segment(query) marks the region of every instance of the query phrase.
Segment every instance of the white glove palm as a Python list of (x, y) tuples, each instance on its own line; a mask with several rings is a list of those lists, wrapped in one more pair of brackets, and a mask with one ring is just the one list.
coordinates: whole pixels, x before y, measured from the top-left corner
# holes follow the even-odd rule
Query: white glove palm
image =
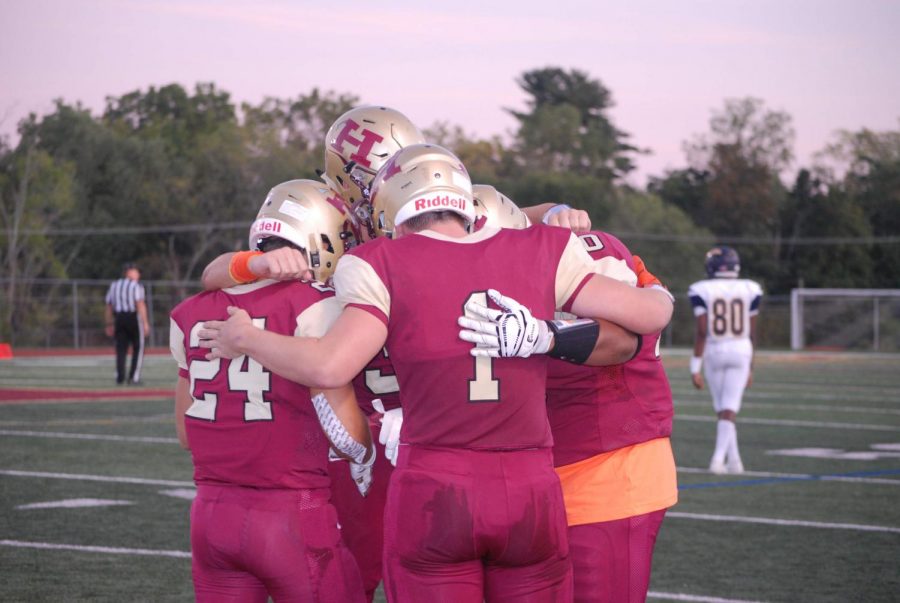
[(492, 288), (487, 293), (491, 300), (500, 307), (502, 311), (489, 308), (473, 299), (465, 306), (466, 316), (459, 317), (458, 323), (461, 328), (459, 338), (477, 345), (469, 352), (474, 356), (507, 357), (528, 357), (534, 354), (546, 353), (550, 348), (552, 341), (552, 334), (546, 321), (534, 318), (529, 309), (510, 297), (504, 296)]
[(380, 399), (375, 399), (372, 403), (375, 410), (383, 415), (381, 422), (381, 428), (379, 436), (379, 442), (385, 446), (385, 457), (390, 461), (392, 465), (396, 466), (401, 428), (402, 428), (403, 418), (402, 408), (398, 408), (386, 411)]

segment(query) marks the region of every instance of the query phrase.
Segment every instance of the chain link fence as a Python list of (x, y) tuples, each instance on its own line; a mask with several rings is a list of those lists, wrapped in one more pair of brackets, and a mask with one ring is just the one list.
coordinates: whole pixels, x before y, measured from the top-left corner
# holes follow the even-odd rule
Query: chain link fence
[[(9, 301), (6, 296), (0, 304), (6, 320), (9, 315), (10, 324), (5, 325), (2, 339), (20, 347), (56, 347), (79, 348), (110, 345), (110, 340), (104, 335), (104, 318), (105, 296), (111, 281), (81, 279), (73, 280), (34, 279), (18, 282), (16, 296), (19, 300), (11, 314), (7, 314)], [(151, 347), (168, 345), (168, 315), (171, 309), (186, 297), (201, 290), (199, 282), (153, 281), (144, 280), (151, 331), (148, 342)], [(786, 349), (790, 347), (790, 296), (766, 296), (758, 324), (758, 347)], [(693, 344), (695, 322), (689, 301), (684, 294), (677, 297), (673, 319), (663, 336), (663, 345), (685, 347)], [(8, 293), (9, 279), (0, 279)]]
[[(87, 279), (62, 280), (54, 279), (19, 279), (14, 283), (9, 279), (0, 279), (5, 291), (0, 305), (4, 322), (1, 339), (19, 347), (80, 348), (111, 345), (111, 341), (104, 333), (105, 298), (111, 281)], [(199, 282), (153, 281), (141, 280), (144, 286), (151, 331), (148, 337), (147, 346), (168, 346), (169, 326), (168, 314), (173, 307), (186, 297), (201, 290)]]

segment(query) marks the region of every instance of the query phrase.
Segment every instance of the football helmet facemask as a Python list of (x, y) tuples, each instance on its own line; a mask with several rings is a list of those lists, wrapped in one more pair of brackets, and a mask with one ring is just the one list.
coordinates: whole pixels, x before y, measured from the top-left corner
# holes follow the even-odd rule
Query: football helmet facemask
[(374, 175), (397, 151), (406, 146), (425, 142), (424, 136), (413, 123), (400, 112), (383, 106), (361, 106), (350, 110), (337, 119), (327, 132), (325, 144), (325, 171), (322, 177), (328, 185), (332, 187), (351, 208), (351, 217), (372, 236), (371, 209), (369, 205), (369, 189)]
[(300, 179), (281, 183), (270, 190), (249, 231), (249, 245), (252, 250), (259, 249), (261, 241), (269, 237), (279, 237), (292, 243), (303, 250), (307, 257), (307, 261), (317, 280), (324, 283), (334, 272), (338, 259), (355, 244), (348, 211), (342, 200), (319, 181)]
[(735, 278), (739, 275), (740, 267), (740, 259), (738, 254), (735, 249), (727, 246), (719, 246), (713, 248), (707, 252), (705, 259), (705, 266), (707, 274), (709, 278), (723, 277), (728, 278)]
[(471, 180), (464, 166), (454, 154), (440, 146), (428, 144), (418, 144), (405, 147), (396, 153), (378, 172), (372, 182), (371, 195), (374, 227), (377, 235), (392, 235), (395, 227), (414, 216), (435, 211), (449, 211), (460, 214), (470, 226), (475, 221)]
[(476, 231), (487, 225), (497, 228), (523, 229), (531, 226), (531, 222), (525, 213), (509, 198), (490, 185), (477, 184), (472, 186), (473, 192), (473, 201), (476, 217), (472, 230)]

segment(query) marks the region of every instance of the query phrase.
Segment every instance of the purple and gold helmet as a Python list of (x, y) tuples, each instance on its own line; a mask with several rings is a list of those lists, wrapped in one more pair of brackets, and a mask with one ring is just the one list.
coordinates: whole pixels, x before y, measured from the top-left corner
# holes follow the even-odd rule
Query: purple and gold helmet
[(705, 266), (707, 274), (709, 278), (734, 278), (738, 277), (740, 269), (740, 259), (738, 254), (735, 249), (727, 246), (719, 246), (713, 248), (707, 252), (705, 259)]

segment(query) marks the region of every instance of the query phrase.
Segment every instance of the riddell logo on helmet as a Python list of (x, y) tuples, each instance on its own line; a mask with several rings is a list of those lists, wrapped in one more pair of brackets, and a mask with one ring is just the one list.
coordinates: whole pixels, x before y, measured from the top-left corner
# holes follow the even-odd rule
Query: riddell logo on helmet
[(256, 227), (256, 231), (260, 233), (266, 232), (275, 233), (280, 233), (282, 228), (281, 222), (272, 220), (262, 220), (257, 223)]
[(466, 211), (466, 198), (450, 197), (449, 195), (441, 196), (439, 195), (430, 199), (422, 198), (415, 200), (414, 208), (417, 211), (433, 208), (439, 208), (448, 207), (457, 208)]

